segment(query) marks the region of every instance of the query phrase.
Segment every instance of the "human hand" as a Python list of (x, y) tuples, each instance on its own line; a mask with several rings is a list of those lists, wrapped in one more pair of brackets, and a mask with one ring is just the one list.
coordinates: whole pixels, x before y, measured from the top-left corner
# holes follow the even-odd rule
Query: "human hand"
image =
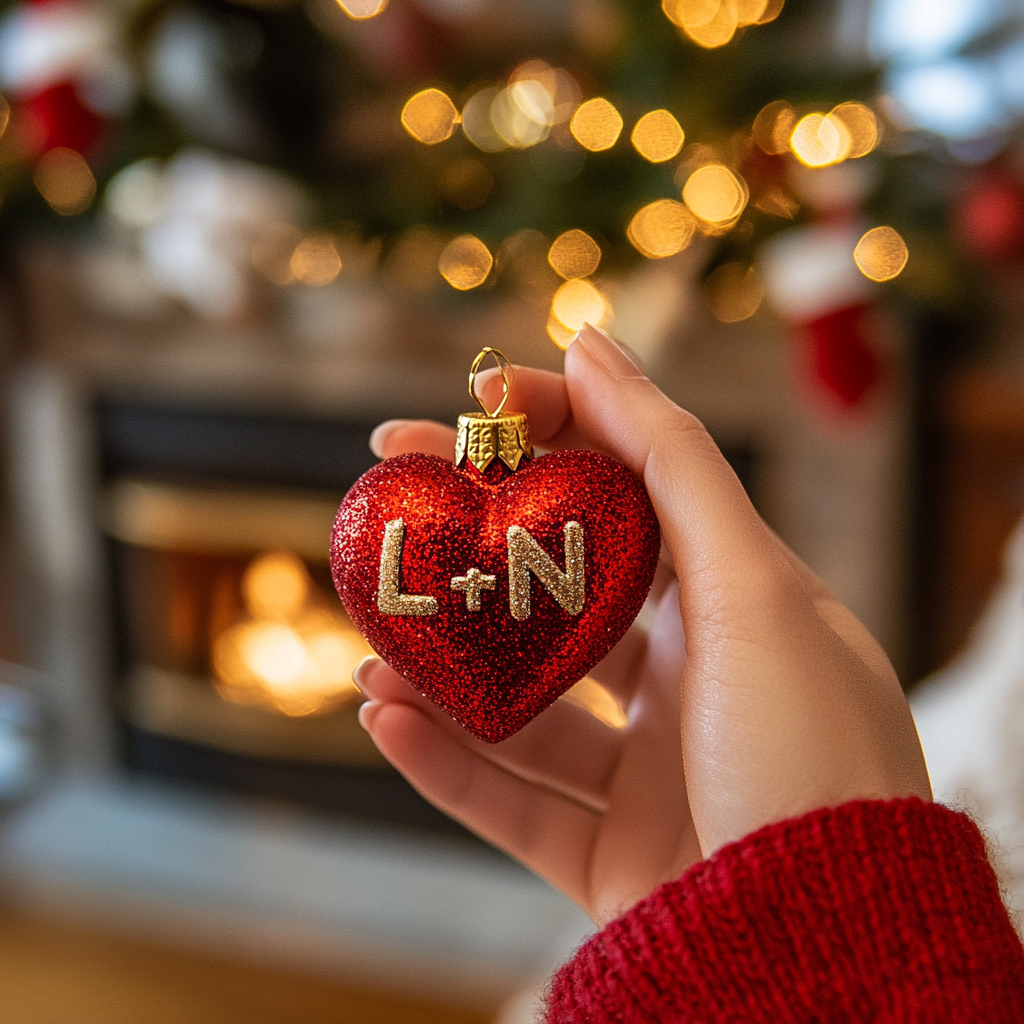
[[(616, 456), (644, 481), (661, 525), (663, 548), (646, 629), (637, 624), (591, 674), (621, 702), (629, 720), (624, 730), (611, 729), (577, 706), (561, 700), (509, 739), (492, 747), (473, 738), (383, 663), (372, 659), (359, 667), (355, 679), (367, 698), (359, 717), (382, 752), (428, 800), (547, 879), (603, 924), (700, 859), (766, 824), (858, 798), (932, 797), (916, 731), (894, 671), (881, 649), (859, 622), (762, 522), (724, 458), (699, 422), (669, 401), (606, 334), (587, 326), (566, 353), (565, 375), (518, 368), (512, 396), (516, 410), (527, 413), (534, 438), (543, 449), (596, 448)], [(374, 432), (374, 450), (384, 458), (418, 450), (452, 458), (454, 430), (424, 421), (390, 421)], [(498, 383), (493, 376), (479, 380), (483, 392)]]

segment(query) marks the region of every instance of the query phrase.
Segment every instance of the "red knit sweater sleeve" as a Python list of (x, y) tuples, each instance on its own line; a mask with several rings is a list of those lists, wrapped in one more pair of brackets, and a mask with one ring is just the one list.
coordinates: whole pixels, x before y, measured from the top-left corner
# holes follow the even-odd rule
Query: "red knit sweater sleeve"
[(858, 801), (765, 827), (691, 868), (680, 880), (664, 885), (585, 943), (552, 980), (547, 1013), (548, 1024), (647, 1024), (743, 1022), (747, 1024), (853, 1024), (1024, 1023), (1024, 951), (1004, 908), (982, 837), (969, 817), (915, 798), (893, 801)]

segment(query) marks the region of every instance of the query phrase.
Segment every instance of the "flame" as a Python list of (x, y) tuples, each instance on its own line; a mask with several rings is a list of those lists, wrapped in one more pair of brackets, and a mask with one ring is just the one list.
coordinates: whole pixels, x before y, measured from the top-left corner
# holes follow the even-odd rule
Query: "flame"
[(257, 557), (249, 565), (242, 580), (241, 589), (247, 614), (214, 639), (212, 656), (217, 688), (222, 697), (235, 703), (254, 704), (294, 717), (328, 711), (359, 693), (350, 678), (357, 664), (373, 651), (346, 619), (322, 608), (319, 594), (302, 561), (291, 552), (272, 552)]

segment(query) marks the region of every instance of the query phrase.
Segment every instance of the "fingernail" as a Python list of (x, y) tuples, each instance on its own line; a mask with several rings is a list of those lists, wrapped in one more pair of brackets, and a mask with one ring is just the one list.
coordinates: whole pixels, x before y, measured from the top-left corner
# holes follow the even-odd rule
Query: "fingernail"
[(361, 677), (364, 675), (369, 665), (378, 661), (379, 659), (372, 655), (368, 655), (362, 660), (353, 671), (352, 678), (353, 683), (361, 694), (365, 692), (360, 684)]
[(373, 722), (380, 707), (379, 703), (371, 700), (366, 702), (361, 705), (358, 711), (358, 719), (359, 723), (364, 730), (368, 732), (372, 731)]
[(599, 362), (610, 375), (619, 379), (645, 379), (646, 375), (624, 349), (605, 333), (592, 325), (586, 323), (574, 339), (573, 345), (579, 344), (586, 352)]
[(397, 428), (409, 421), (398, 419), (393, 419), (381, 423), (372, 431), (369, 441), (369, 446), (373, 454), (377, 457), (382, 459), (385, 458), (384, 449), (387, 439)]

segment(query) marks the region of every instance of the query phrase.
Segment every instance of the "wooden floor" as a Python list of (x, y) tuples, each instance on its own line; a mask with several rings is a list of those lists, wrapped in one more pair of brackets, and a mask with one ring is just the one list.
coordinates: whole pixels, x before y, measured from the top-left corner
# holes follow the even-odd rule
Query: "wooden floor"
[(435, 1003), (424, 1003), (230, 961), (75, 926), (35, 918), (0, 908), (0, 1024), (486, 1024), (493, 1015)]

